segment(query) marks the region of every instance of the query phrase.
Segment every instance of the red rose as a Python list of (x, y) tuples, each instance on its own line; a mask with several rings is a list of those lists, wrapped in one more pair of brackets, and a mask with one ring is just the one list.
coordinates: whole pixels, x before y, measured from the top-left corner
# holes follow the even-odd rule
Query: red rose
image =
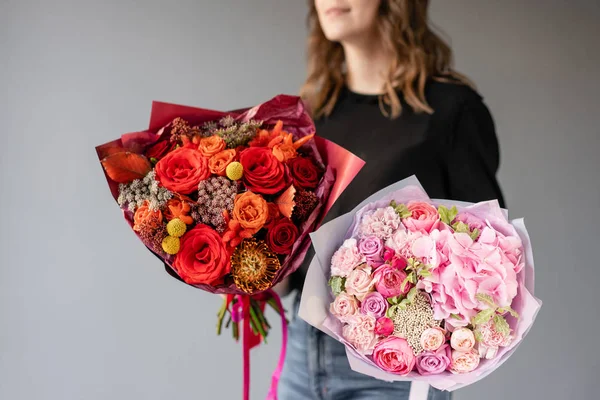
[(248, 190), (256, 193), (265, 194), (274, 194), (279, 192), (288, 186), (287, 167), (276, 158), (268, 148), (256, 147), (251, 147), (242, 151), (240, 157), (240, 162), (244, 168), (243, 177), (244, 183)]
[(189, 194), (197, 189), (200, 182), (209, 178), (210, 172), (208, 165), (208, 160), (204, 157), (196, 150), (189, 148), (181, 147), (169, 153), (156, 164), (155, 169), (157, 178), (164, 187), (170, 191), (182, 194)]
[(320, 170), (314, 164), (311, 159), (304, 157), (296, 157), (288, 161), (288, 163), (293, 181), (294, 186), (298, 188), (309, 189), (315, 189), (317, 186), (321, 178)]
[(277, 221), (273, 222), (267, 233), (266, 240), (267, 245), (269, 246), (271, 250), (278, 254), (290, 254), (293, 246), (299, 235), (298, 229), (288, 218), (282, 218)]
[(150, 159), (160, 160), (168, 153), (174, 149), (176, 145), (176, 143), (171, 142), (167, 140), (163, 140), (154, 144), (146, 150), (146, 157)]
[(173, 265), (180, 277), (188, 284), (202, 284), (215, 285), (223, 283), (223, 277), (230, 272), (230, 256), (220, 236), (215, 230), (208, 226), (203, 224), (199, 224), (182, 236), (180, 244), (180, 250), (177, 254)]

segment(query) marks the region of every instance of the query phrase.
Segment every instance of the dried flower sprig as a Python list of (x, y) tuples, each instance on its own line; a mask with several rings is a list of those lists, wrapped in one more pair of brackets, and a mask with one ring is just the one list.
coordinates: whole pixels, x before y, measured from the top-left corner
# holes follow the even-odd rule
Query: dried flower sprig
[(226, 222), (223, 215), (223, 211), (226, 210), (231, 213), (234, 206), (234, 200), (238, 190), (238, 183), (223, 177), (213, 177), (205, 181), (200, 182), (198, 190), (198, 199), (197, 203), (193, 205), (191, 216), (197, 223), (201, 223), (213, 226), (218, 232), (222, 233), (226, 227)]
[(212, 121), (204, 124), (202, 127), (202, 136), (208, 136), (217, 135), (223, 138), (227, 144), (227, 148), (235, 148), (247, 145), (256, 135), (263, 122), (252, 120), (238, 124), (232, 116), (229, 115), (216, 122)]
[(119, 195), (117, 199), (119, 206), (128, 208), (132, 212), (143, 205), (147, 200), (150, 210), (159, 210), (166, 206), (167, 201), (173, 197), (173, 193), (161, 186), (155, 178), (155, 173), (152, 169), (143, 179), (137, 179), (127, 184), (119, 184)]

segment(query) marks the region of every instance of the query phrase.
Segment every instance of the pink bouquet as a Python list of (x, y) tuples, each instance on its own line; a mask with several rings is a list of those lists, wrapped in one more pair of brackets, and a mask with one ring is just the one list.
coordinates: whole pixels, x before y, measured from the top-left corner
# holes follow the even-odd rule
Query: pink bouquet
[(306, 280), (300, 312), (301, 317), (345, 344), (350, 363), (354, 370), (385, 380), (421, 380), (441, 390), (454, 390), (479, 380), (501, 365), (512, 353), (531, 327), (541, 304), (533, 295), (533, 259), (530, 241), (522, 220), (508, 221), (506, 211), (501, 209), (496, 201), (469, 203), (430, 199), (415, 178), (408, 178), (372, 196), (354, 211), (327, 224), (312, 235), (317, 257), (313, 260)]

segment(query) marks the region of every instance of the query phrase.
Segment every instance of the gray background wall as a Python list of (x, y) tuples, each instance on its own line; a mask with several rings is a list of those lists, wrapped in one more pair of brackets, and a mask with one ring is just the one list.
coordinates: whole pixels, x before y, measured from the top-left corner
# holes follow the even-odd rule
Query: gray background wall
[[(56, 1), (2, 0), (0, 4), (0, 233), (0, 399), (238, 399), (241, 392), (241, 350), (228, 336), (216, 337), (213, 328), (219, 299), (170, 279), (127, 228), (109, 194), (93, 148), (125, 132), (145, 128), (152, 99), (223, 109), (256, 104), (278, 93), (296, 93), (304, 72), (305, 1), (296, 0)], [(451, 37), (459, 69), (474, 78), (496, 118), (502, 153), (500, 179), (513, 217), (525, 216), (534, 244), (537, 269), (537, 294), (545, 303), (535, 326), (517, 353), (494, 375), (457, 393), (456, 399), (590, 399), (597, 398), (599, 316), (594, 292), (600, 281), (597, 253), (600, 197), (600, 145), (598, 124), (599, 2), (584, 0), (516, 1), (433, 0), (431, 17)], [(269, 344), (252, 353), (252, 398), (264, 398), (278, 354), (280, 335), (275, 332)]]

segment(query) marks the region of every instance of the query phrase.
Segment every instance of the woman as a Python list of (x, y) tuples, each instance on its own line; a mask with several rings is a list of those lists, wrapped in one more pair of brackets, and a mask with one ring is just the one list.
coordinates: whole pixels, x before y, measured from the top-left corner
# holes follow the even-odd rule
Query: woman
[[(451, 50), (427, 25), (428, 0), (316, 0), (310, 2), (309, 72), (301, 94), (312, 111), (320, 135), (341, 145), (366, 161), (366, 165), (336, 203), (327, 216), (326, 221), (350, 211), (365, 198), (377, 191), (408, 176), (416, 175), (431, 198), (444, 198), (473, 202), (498, 198), (503, 207), (503, 197), (495, 176), (499, 165), (499, 150), (492, 118), (481, 98), (462, 76), (451, 69)], [(343, 345), (295, 317), (290, 325), (290, 338), (287, 358), (279, 388), (280, 399), (344, 399), (348, 400), (381, 399), (407, 400), (412, 385), (407, 382), (387, 383), (356, 373), (350, 369)], [(314, 253), (308, 252), (304, 267), (293, 275), (290, 284), (292, 289), (297, 289), (299, 297), (306, 268)], [(423, 399), (449, 399), (451, 395), (430, 388)]]

